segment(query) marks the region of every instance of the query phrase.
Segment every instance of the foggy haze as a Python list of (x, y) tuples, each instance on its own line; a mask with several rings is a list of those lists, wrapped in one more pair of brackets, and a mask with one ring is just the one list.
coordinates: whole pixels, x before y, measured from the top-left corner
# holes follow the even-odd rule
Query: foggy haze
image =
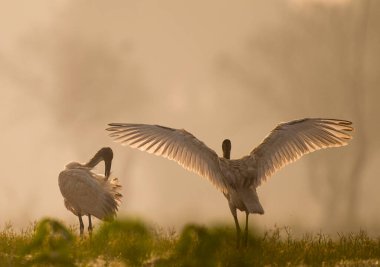
[(303, 230), (325, 231), (366, 229), (372, 233), (378, 233), (380, 199), (377, 192), (379, 171), (376, 166), (380, 143), (378, 122), (379, 76), (379, 19), (380, 3), (373, 1), (323, 1), (189, 1), (180, 3), (174, 0), (157, 1), (95, 1), (41, 0), (30, 2), (25, 0), (11, 3), (0, 2), (0, 69), (2, 140), (2, 178), (0, 182), (0, 225), (10, 221), (20, 228), (44, 216), (56, 217), (70, 224), (76, 223), (77, 218), (65, 209), (58, 185), (58, 174), (69, 161), (86, 162), (101, 146), (110, 146), (114, 151), (113, 174), (121, 180), (123, 197), (119, 217), (139, 217), (162, 226), (179, 227), (186, 223), (233, 222), (226, 199), (207, 180), (185, 170), (174, 162), (113, 143), (105, 129), (110, 122), (150, 123), (186, 129), (221, 155), (221, 143), (226, 137), (232, 141), (232, 159), (249, 154), (279, 122), (306, 117), (325, 117), (352, 120), (355, 128), (354, 139), (347, 147), (316, 152), (284, 168), (257, 189), (266, 214), (252, 216), (251, 224), (262, 229), (277, 225), (295, 226)]

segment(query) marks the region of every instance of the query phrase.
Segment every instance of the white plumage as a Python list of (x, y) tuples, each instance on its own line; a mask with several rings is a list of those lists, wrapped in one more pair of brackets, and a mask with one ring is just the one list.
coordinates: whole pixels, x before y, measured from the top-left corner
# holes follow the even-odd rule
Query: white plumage
[[(119, 192), (121, 188), (117, 178), (109, 179), (110, 172), (113, 155), (111, 148), (103, 148), (96, 153), (96, 154), (88, 163), (84, 164), (76, 162), (72, 162), (66, 165), (65, 170), (59, 174), (59, 187), (63, 197), (66, 208), (78, 217), (80, 222), (80, 234), (83, 235), (84, 224), (81, 217), (86, 214), (89, 219), (89, 232), (91, 233), (92, 229), (91, 216), (92, 215), (102, 220), (112, 219), (116, 216), (116, 212), (122, 196)], [(103, 159), (105, 163), (105, 175), (93, 173), (92, 169)]]
[(250, 154), (236, 160), (230, 160), (231, 142), (227, 139), (222, 142), (223, 157), (218, 157), (217, 153), (187, 131), (155, 125), (118, 123), (111, 123), (107, 130), (111, 132), (110, 136), (116, 141), (126, 145), (176, 161), (186, 169), (190, 170), (206, 178), (216, 186), (227, 198), (236, 225), (238, 247), (240, 242), (240, 228), (237, 218), (236, 209), (246, 212), (245, 245), (247, 244), (248, 226), (247, 227), (249, 213), (264, 213), (256, 192), (256, 188), (276, 171), (288, 164), (298, 159), (303, 155), (323, 148), (344, 146), (351, 137), (349, 133), (353, 128), (350, 121), (333, 119), (308, 118), (279, 124), (264, 140), (259, 146), (252, 150)]

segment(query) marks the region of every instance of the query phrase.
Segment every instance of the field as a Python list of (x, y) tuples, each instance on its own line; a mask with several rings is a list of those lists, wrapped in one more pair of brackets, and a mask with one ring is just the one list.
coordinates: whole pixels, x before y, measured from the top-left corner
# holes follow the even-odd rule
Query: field
[(276, 228), (259, 235), (250, 232), (248, 248), (237, 250), (235, 246), (235, 230), (232, 226), (220, 225), (209, 227), (197, 225), (186, 225), (179, 234), (172, 230), (149, 226), (140, 221), (134, 220), (118, 220), (111, 223), (101, 224), (94, 232), (90, 239), (87, 235), (82, 239), (78, 236), (77, 229), (69, 228), (59, 221), (46, 218), (32, 225), (26, 230), (19, 232), (14, 231), (11, 225), (4, 227), (0, 233), (0, 266), (134, 266), (378, 266), (380, 258), (380, 239), (370, 238), (364, 231), (350, 234), (338, 234), (335, 239), (323, 234), (312, 235), (307, 234), (300, 238), (294, 238), (288, 228)]

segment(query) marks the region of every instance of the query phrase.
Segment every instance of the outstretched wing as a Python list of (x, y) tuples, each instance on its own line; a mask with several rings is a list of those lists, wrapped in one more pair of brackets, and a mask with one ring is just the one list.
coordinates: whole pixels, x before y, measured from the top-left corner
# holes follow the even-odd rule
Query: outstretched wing
[(111, 132), (110, 136), (117, 142), (119, 142), (123, 145), (127, 145), (160, 156), (176, 161), (178, 163), (186, 169), (194, 172), (208, 179), (221, 191), (226, 192), (226, 186), (223, 180), (223, 176), (220, 172), (218, 155), (211, 149), (187, 131), (165, 127), (157, 125), (136, 124), (116, 123), (111, 123), (107, 130)]
[(250, 155), (255, 158), (257, 164), (258, 174), (254, 183), (255, 186), (260, 186), (261, 182), (269, 177), (276, 171), (288, 164), (298, 159), (305, 154), (324, 148), (345, 146), (352, 137), (349, 133), (353, 128), (350, 121), (331, 119), (311, 118), (301, 119), (279, 124), (264, 140), (261, 144), (252, 151)]

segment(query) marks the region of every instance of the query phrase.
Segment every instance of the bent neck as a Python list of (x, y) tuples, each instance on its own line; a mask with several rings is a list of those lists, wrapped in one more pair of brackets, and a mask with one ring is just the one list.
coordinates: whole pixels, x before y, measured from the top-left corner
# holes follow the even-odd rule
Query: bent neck
[(67, 164), (66, 164), (65, 168), (68, 169), (87, 169), (88, 167), (84, 164), (83, 164), (76, 162), (71, 162)]
[(110, 174), (112, 161), (113, 157), (113, 153), (111, 149), (112, 148), (106, 147), (101, 149), (100, 149), (89, 162), (85, 164), (86, 167), (93, 168), (101, 161), (103, 160), (105, 164), (105, 176), (107, 179)]
[(230, 159), (230, 151), (223, 151), (223, 157), (227, 159)]

